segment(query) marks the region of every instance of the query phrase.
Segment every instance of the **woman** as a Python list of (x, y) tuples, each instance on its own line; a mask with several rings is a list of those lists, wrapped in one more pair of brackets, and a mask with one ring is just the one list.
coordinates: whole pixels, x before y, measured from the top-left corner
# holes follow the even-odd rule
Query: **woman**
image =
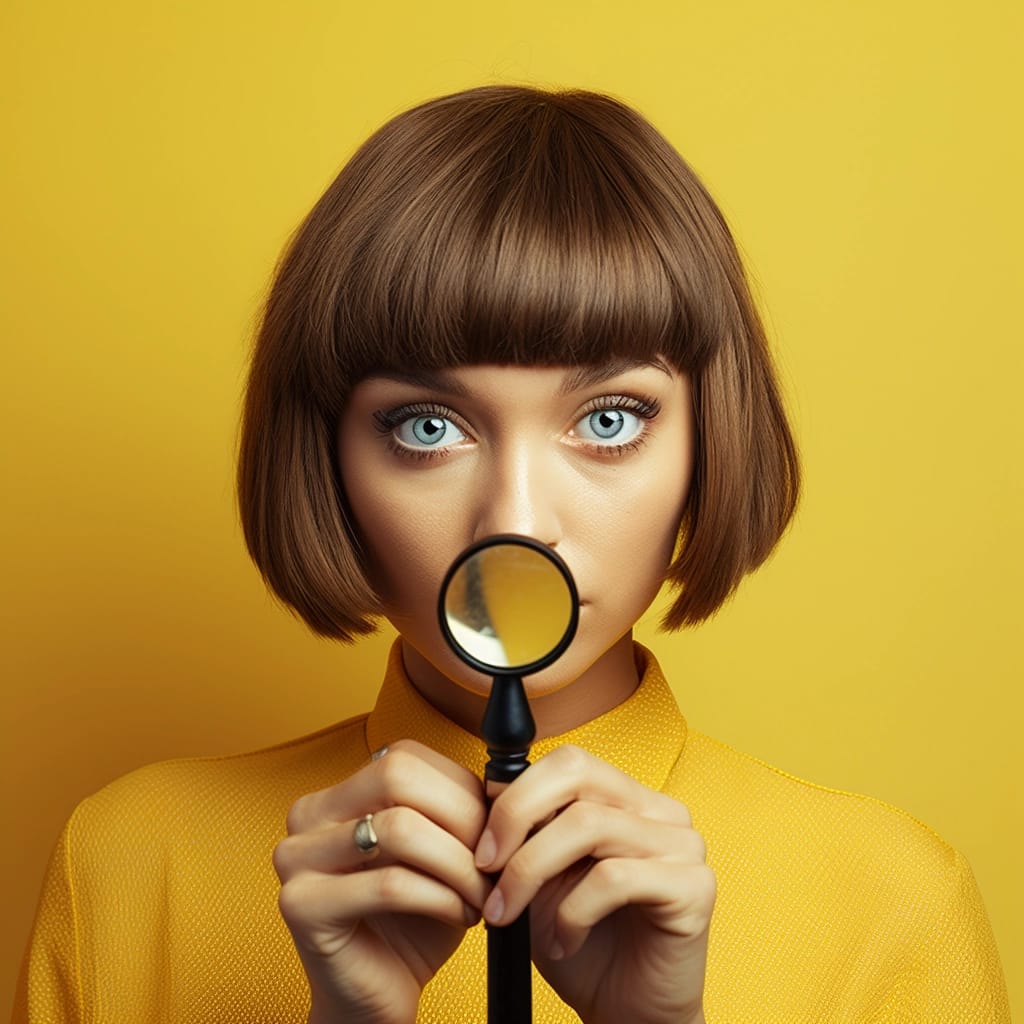
[[(250, 551), (274, 592), (320, 634), (351, 640), (384, 614), (399, 631), (374, 712), (307, 738), (245, 757), (168, 763), (134, 773), (83, 803), (69, 823), (51, 868), (17, 1014), (41, 1020), (480, 1021), (484, 987), (482, 919), (505, 924), (531, 903), (537, 1020), (589, 1022), (1007, 1020), (1006, 998), (991, 934), (968, 866), (929, 830), (884, 804), (802, 783), (687, 730), (653, 655), (633, 644), (631, 630), (666, 578), (678, 589), (666, 626), (694, 625), (712, 614), (772, 550), (794, 511), (799, 471), (764, 338), (728, 228), (707, 193), (669, 144), (635, 112), (603, 96), (494, 86), (440, 99), (394, 118), (357, 152), (300, 228), (278, 270), (255, 349), (246, 402), (239, 475), (242, 516)], [(501, 531), (530, 535), (560, 552), (574, 573), (583, 599), (579, 633), (565, 656), (527, 682), (538, 730), (533, 766), (489, 804), (479, 779), (485, 752), (476, 736), (489, 681), (463, 666), (444, 645), (434, 615), (439, 584), (452, 559), (470, 542)]]

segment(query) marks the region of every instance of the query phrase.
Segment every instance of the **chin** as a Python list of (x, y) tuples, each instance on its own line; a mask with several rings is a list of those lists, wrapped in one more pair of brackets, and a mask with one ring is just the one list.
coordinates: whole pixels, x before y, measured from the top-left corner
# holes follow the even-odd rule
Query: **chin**
[(586, 667), (569, 664), (562, 664), (569, 659), (565, 657), (551, 666), (535, 674), (524, 677), (523, 681), (528, 697), (532, 699), (539, 699), (565, 689), (579, 680), (586, 670)]

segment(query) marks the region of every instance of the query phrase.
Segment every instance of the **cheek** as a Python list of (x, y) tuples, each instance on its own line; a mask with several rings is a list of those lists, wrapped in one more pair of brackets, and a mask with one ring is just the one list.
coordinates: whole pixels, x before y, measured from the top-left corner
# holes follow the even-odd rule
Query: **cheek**
[(348, 493), (349, 507), (357, 530), (371, 582), (383, 601), (387, 614), (405, 614), (427, 603), (432, 608), (435, 595), (453, 554), (448, 553), (446, 522), (449, 518), (440, 503), (408, 500), (384, 487), (356, 487)]
[(341, 460), (341, 472), (350, 529), (355, 535), (369, 581), (377, 593), (386, 601), (393, 587), (392, 557), (398, 549), (404, 547), (394, 528), (395, 518), (380, 490), (367, 485), (365, 477)]
[(656, 472), (649, 481), (642, 494), (638, 494), (626, 546), (636, 574), (646, 579), (647, 586), (656, 591), (664, 580), (664, 576), (675, 555), (679, 539), (682, 520), (691, 484), (691, 471), (690, 460), (681, 458), (677, 452), (673, 452), (673, 458), (661, 460)]
[(691, 460), (683, 456), (682, 449), (673, 448), (669, 454), (652, 462), (646, 469), (644, 479), (638, 482), (633, 505), (636, 514), (635, 527), (638, 535), (647, 537), (646, 549), (657, 551), (659, 557), (671, 558), (691, 485)]
[(688, 416), (685, 425), (678, 430), (677, 442), (664, 460), (661, 477), (663, 484), (657, 497), (661, 530), (665, 538), (666, 549), (665, 553), (666, 563), (672, 559), (679, 537), (684, 513), (687, 507), (693, 482), (693, 474), (695, 458), (693, 428)]

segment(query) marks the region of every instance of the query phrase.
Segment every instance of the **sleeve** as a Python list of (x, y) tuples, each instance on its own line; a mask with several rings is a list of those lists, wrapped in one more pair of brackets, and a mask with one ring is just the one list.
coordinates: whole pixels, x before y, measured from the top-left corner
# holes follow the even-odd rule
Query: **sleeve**
[(12, 1024), (82, 1024), (84, 1016), (79, 965), (79, 941), (70, 856), (71, 834), (75, 818), (73, 814), (62, 834), (51, 858), (45, 877), (34, 927), (22, 963), (14, 1001)]
[(988, 1024), (1010, 1024), (1009, 1002), (1000, 960), (989, 921), (972, 870), (964, 857), (956, 852), (953, 868), (929, 932), (925, 937), (917, 970), (904, 978), (903, 994), (906, 1001), (898, 1020), (917, 1021), (984, 1022)]

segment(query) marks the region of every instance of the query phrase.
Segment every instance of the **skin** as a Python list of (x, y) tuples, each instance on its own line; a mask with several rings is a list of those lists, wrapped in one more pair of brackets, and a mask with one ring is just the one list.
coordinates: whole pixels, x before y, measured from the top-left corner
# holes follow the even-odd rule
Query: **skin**
[[(492, 924), (509, 923), (530, 903), (534, 961), (553, 987), (587, 1024), (700, 1022), (708, 927), (715, 896), (714, 880), (686, 808), (576, 747), (560, 746), (489, 802), (477, 777), (418, 743), (403, 740), (348, 780), (296, 802), (274, 862), (282, 881), (281, 908), (311, 983), (313, 1021), (414, 1022), (420, 992), (481, 914)], [(578, 636), (558, 663), (526, 680), (539, 735), (557, 735), (623, 702), (639, 684), (631, 628), (656, 595), (671, 559), (692, 471), (693, 427), (689, 381), (665, 364), (620, 363), (599, 368), (466, 366), (428, 375), (371, 377), (354, 388), (339, 423), (339, 461), (348, 504), (388, 617), (400, 634), (405, 667), (414, 686), (450, 719), (475, 732), (490, 683), (451, 654), (436, 623), (435, 597), (450, 562), (470, 542), (495, 533), (526, 533), (552, 546), (565, 558), (577, 581), (582, 603)], [(354, 824), (370, 812), (381, 846), (368, 857), (353, 846)]]

